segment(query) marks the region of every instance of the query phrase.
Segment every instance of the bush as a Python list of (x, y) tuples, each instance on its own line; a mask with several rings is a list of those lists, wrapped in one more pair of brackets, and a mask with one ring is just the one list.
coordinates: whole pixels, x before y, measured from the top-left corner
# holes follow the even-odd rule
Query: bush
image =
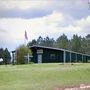
[(22, 45), (20, 46), (16, 49), (16, 60), (17, 64), (25, 64), (25, 61), (24, 56), (29, 54), (28, 53), (32, 54), (31, 53), (30, 49), (26, 46), (24, 45)]

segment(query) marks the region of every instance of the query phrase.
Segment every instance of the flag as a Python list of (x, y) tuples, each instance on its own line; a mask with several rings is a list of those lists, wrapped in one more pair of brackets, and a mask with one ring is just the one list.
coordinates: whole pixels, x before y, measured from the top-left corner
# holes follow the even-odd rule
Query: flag
[(28, 40), (27, 33), (25, 30), (25, 39)]

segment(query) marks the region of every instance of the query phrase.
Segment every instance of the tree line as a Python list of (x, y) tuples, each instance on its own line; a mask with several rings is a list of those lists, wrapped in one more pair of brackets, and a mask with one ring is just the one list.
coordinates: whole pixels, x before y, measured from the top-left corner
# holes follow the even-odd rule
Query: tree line
[(90, 54), (90, 34), (86, 35), (88, 36), (83, 37), (79, 36), (76, 34), (75, 33), (71, 39), (67, 39), (69, 38), (64, 34), (60, 36), (55, 40), (53, 39), (55, 38), (52, 38), (48, 37), (48, 36), (44, 38), (41, 36), (38, 37), (38, 39), (33, 39), (32, 41), (28, 42), (27, 46), (37, 45), (51, 47), (60, 48), (69, 50), (82, 53), (89, 54)]
[(7, 48), (3, 49), (4, 48), (0, 48), (0, 58), (4, 59), (3, 60), (3, 62), (0, 62), (0, 64), (5, 64), (5, 65), (10, 63), (11, 61), (11, 57), (10, 53)]

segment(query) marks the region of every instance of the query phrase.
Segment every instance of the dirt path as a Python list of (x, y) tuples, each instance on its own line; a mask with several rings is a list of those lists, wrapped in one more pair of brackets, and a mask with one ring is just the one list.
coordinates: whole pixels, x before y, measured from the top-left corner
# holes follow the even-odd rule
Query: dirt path
[(90, 84), (81, 84), (78, 86), (67, 86), (55, 87), (54, 90), (90, 90)]

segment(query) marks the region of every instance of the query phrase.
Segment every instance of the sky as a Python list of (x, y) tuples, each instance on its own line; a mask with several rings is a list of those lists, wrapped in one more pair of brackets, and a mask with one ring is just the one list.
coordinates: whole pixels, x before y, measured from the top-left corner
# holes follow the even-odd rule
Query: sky
[(88, 0), (0, 0), (0, 48), (8, 48), (10, 52), (11, 51), (15, 50), (19, 45), (24, 44), (25, 44), (25, 30), (26, 30), (28, 38), (28, 41), (26, 42), (33, 40), (31, 39), (36, 39), (40, 36), (44, 37), (48, 36), (51, 38), (57, 39), (58, 37), (64, 33), (70, 39), (72, 38), (73, 34), (76, 34), (80, 36), (84, 37), (88, 34), (90, 34), (90, 1)]

